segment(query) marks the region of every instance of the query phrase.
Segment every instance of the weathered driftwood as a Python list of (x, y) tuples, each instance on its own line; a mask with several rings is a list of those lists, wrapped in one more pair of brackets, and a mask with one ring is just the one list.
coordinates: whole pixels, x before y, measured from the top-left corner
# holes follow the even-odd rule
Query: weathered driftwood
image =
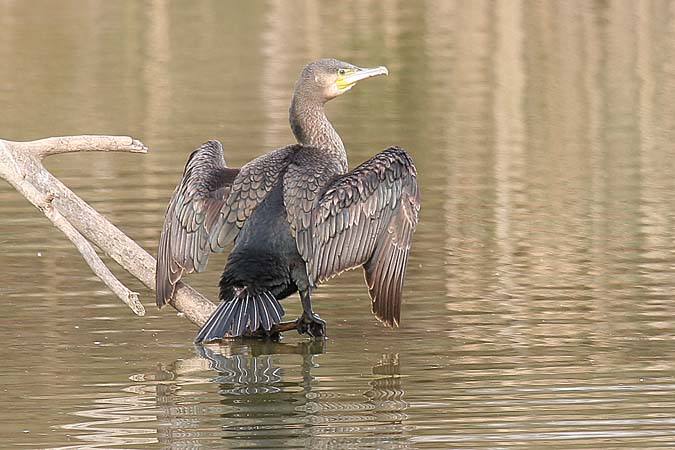
[[(54, 137), (28, 142), (19, 142), (0, 140), (0, 175), (42, 212), (72, 241), (97, 276), (126, 304), (138, 315), (146, 314), (137, 294), (125, 287), (110, 271), (96, 253), (91, 242), (149, 288), (154, 291), (155, 259), (149, 254), (75, 194), (43, 167), (41, 162), (44, 157), (55, 154), (85, 151), (112, 151), (146, 153), (148, 148), (139, 141), (127, 136), (100, 136), (87, 135), (83, 136)], [(200, 327), (215, 308), (214, 304), (186, 284), (179, 282), (171, 305)]]

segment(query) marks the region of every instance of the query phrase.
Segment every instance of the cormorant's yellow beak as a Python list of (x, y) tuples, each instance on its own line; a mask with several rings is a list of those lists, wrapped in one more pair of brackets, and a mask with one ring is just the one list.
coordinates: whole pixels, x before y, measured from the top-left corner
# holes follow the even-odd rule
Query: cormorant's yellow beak
[(344, 74), (339, 75), (335, 83), (337, 87), (340, 91), (350, 88), (359, 81), (368, 78), (380, 75), (388, 75), (388, 69), (383, 66), (373, 68), (358, 68), (348, 71)]

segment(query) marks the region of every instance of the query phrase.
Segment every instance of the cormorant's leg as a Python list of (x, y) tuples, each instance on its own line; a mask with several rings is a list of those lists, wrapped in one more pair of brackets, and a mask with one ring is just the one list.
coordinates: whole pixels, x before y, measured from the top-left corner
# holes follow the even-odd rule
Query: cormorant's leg
[(326, 322), (323, 320), (313, 311), (311, 303), (310, 293), (309, 289), (300, 292), (301, 300), (303, 308), (303, 313), (298, 320), (297, 329), (300, 334), (308, 334), (313, 337), (326, 337)]

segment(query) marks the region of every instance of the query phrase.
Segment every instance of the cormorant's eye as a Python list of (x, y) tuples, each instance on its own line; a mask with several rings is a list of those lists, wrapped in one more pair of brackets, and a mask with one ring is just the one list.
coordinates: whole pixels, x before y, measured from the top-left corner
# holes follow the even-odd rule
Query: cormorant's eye
[(338, 69), (338, 74), (341, 75), (345, 75), (346, 73), (346, 69), (342, 68), (340, 69)]

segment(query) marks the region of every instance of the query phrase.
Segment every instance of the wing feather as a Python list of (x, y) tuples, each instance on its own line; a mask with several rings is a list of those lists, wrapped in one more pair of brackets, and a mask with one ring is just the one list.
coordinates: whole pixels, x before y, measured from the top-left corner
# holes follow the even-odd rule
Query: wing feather
[(239, 174), (234, 181), (225, 205), (223, 219), (218, 226), (214, 227), (210, 240), (212, 249), (221, 248), (233, 241), (241, 228), (256, 207), (260, 204), (275, 185), (289, 163), (292, 155), (301, 146), (297, 145), (291, 145), (260, 156), (242, 167)]
[(275, 150), (251, 161), (240, 169), (227, 168), (224, 160), (222, 145), (217, 141), (208, 141), (197, 149), (189, 158), (182, 177), (170, 201), (165, 218), (158, 249), (156, 277), (156, 298), (158, 306), (162, 306), (172, 298), (177, 284), (183, 274), (205, 270), (210, 251), (223, 251), (236, 237), (253, 210), (261, 203), (277, 182), (298, 146), (294, 145)]
[(156, 301), (160, 307), (170, 300), (175, 290), (175, 286), (185, 272), (202, 271), (206, 265), (209, 251), (208, 240), (211, 229), (216, 224), (238, 170), (227, 167), (224, 160), (222, 145), (217, 141), (208, 141), (191, 154), (185, 167), (182, 178), (174, 192), (167, 209), (159, 243), (156, 272)]
[(309, 170), (305, 167), (289, 167), (288, 175), (284, 180), (284, 196), (291, 228), (295, 233), (299, 251), (306, 262), (310, 283), (317, 284), (345, 270), (363, 266), (375, 315), (389, 325), (398, 325), (400, 318), (400, 307), (404, 274), (413, 233), (417, 223), (420, 204), (415, 165), (406, 152), (399, 147), (390, 147), (346, 174), (334, 176), (331, 181), (322, 183), (326, 187), (316, 194), (307, 179), (320, 180), (326, 177), (326, 170), (315, 161)]

